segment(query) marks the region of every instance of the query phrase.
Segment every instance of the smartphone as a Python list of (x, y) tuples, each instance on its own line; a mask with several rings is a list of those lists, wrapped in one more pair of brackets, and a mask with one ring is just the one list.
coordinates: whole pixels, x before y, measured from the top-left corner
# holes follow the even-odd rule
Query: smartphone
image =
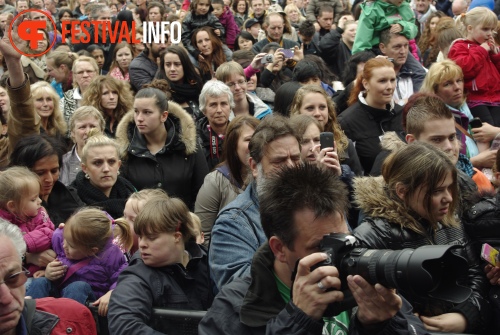
[(334, 134), (331, 132), (324, 132), (320, 133), (320, 143), (321, 149), (327, 148), (331, 147), (332, 149), (334, 146)]
[(494, 266), (498, 266), (499, 265), (498, 258), (499, 251), (488, 244), (484, 243), (482, 246), (481, 254), (481, 258), (486, 261), (490, 264)]
[(288, 59), (293, 58), (294, 54), (294, 49), (282, 49), (282, 51), (284, 55), (285, 58)]
[(475, 128), (479, 128), (482, 127), (482, 121), (478, 118), (476, 117), (472, 119), (469, 123), (469, 124), (471, 127), (471, 129)]

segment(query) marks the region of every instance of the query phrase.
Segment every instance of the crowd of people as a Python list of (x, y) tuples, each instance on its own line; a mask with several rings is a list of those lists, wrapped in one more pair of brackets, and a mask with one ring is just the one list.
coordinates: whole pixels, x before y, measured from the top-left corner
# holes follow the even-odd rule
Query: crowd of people
[[(500, 333), (500, 261), (480, 259), (483, 242), (500, 249), (498, 226), (500, 174), (500, 1), (474, 0), (371, 0), (190, 0), (178, 1), (116, 0), (0, 0), (0, 124), (0, 334), (55, 334), (60, 329), (79, 329), (88, 335), (98, 332), (88, 306), (94, 306), (101, 317), (106, 317), (110, 334), (181, 334), (180, 320), (154, 317), (153, 308), (207, 311), (198, 326), (199, 334), (428, 334), (433, 332), (480, 334)], [(451, 246), (464, 265), (452, 280), (470, 293), (459, 301), (453, 290), (440, 295), (430, 289), (416, 296), (412, 287), (376, 283), (364, 273), (348, 272), (323, 244), (324, 236), (333, 233), (352, 247), (399, 250), (435, 245)], [(22, 21), (47, 21), (36, 47), (20, 33)], [(103, 21), (116, 30), (132, 32), (126, 40), (117, 40), (85, 21)], [(168, 22), (159, 40), (150, 39), (143, 22)], [(87, 41), (69, 28), (89, 26)]]

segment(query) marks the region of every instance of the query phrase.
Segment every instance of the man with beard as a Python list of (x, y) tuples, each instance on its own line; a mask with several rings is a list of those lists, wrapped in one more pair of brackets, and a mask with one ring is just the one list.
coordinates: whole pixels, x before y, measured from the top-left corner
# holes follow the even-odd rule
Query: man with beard
[(160, 43), (149, 42), (151, 43), (144, 43), (145, 49), (135, 58), (131, 61), (129, 68), (130, 80), (132, 87), (136, 92), (140, 90), (144, 84), (150, 83), (153, 79), (158, 69), (157, 60), (161, 52), (167, 48), (168, 36), (165, 36), (165, 40), (162, 42), (160, 37)]
[(269, 175), (273, 174), (284, 166), (296, 165), (300, 163), (300, 141), (291, 128), (288, 119), (278, 115), (266, 117), (256, 129), (249, 143), (248, 147), (250, 156), (249, 163), (253, 178), (252, 182), (247, 186), (246, 190), (220, 212), (212, 230), (209, 257), (211, 276), (219, 290), (225, 285), (237, 278), (249, 275), (252, 258), (259, 247), (267, 241), (260, 220), (258, 195), (260, 186)]

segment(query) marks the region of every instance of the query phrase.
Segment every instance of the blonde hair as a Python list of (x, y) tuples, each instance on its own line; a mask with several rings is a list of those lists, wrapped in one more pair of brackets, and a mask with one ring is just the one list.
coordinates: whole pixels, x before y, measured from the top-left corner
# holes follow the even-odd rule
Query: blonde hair
[(325, 91), (321, 87), (314, 85), (304, 85), (297, 91), (291, 104), (290, 109), (290, 116), (300, 115), (300, 110), (305, 96), (310, 93), (318, 93), (324, 96), (328, 109), (328, 120), (324, 127), (324, 131), (329, 131), (333, 132), (339, 155), (341, 155), (347, 151), (348, 140), (340, 126), (337, 120), (336, 115), (336, 110), (334, 102), (329, 98)]
[(138, 236), (142, 236), (150, 234), (171, 233), (180, 232), (185, 243), (191, 240), (196, 241), (196, 229), (188, 208), (183, 201), (177, 198), (166, 197), (156, 197), (147, 202), (137, 216), (134, 222), (134, 231)]
[(21, 207), (23, 198), (27, 197), (33, 189), (36, 184), (40, 189), (40, 179), (36, 174), (25, 167), (18, 166), (14, 166), (0, 173), (0, 207), (7, 210), (7, 204), (9, 201), (13, 201), (17, 212), (23, 211)]
[[(73, 73), (73, 78), (76, 74), (76, 69), (79, 63), (83, 62), (87, 62), (90, 63), (94, 70), (96, 74), (99, 74), (99, 69), (96, 61), (93, 57), (85, 56), (79, 56), (73, 63), (72, 71)], [(78, 87), (76, 80), (73, 80), (73, 87)]]
[(132, 206), (133, 210), (137, 214), (141, 211), (145, 203), (150, 200), (158, 197), (161, 198), (167, 199), (168, 197), (167, 193), (164, 190), (160, 189), (144, 189), (142, 190), (131, 194), (127, 200), (127, 202), (131, 200), (133, 200), (137, 202), (136, 206)]
[(65, 232), (69, 233), (76, 247), (81, 248), (90, 254), (93, 248), (97, 248), (100, 252), (104, 248), (110, 239), (118, 238), (119, 243), (124, 249), (129, 250), (133, 242), (133, 236), (129, 225), (125, 219), (120, 219), (114, 220), (105, 212), (97, 208), (88, 207), (80, 210), (75, 214), (69, 218), (64, 227)]
[(495, 31), (497, 28), (498, 18), (494, 12), (489, 9), (485, 7), (476, 7), (466, 13), (461, 14), (457, 21), (457, 26), (464, 36), (467, 36), (467, 26), (475, 27), (480, 26), (494, 29)]
[(110, 146), (114, 147), (116, 150), (118, 158), (120, 159), (120, 149), (119, 145), (115, 140), (108, 137), (103, 134), (96, 128), (94, 128), (89, 131), (87, 142), (83, 148), (82, 153), (81, 162), (85, 164), (87, 163), (88, 151), (92, 148)]
[[(457, 78), (463, 79), (464, 77), (463, 72), (461, 67), (456, 64), (453, 60), (447, 59), (437, 63), (433, 63), (429, 69), (425, 77), (421, 87), (420, 92), (428, 93), (437, 94), (438, 89), (440, 84), (450, 80)], [(465, 102), (465, 96), (464, 99)]]
[(54, 136), (58, 134), (65, 135), (67, 131), (67, 125), (64, 118), (63, 114), (59, 106), (60, 99), (57, 93), (49, 83), (43, 81), (39, 81), (31, 85), (31, 93), (34, 101), (44, 93), (49, 95), (53, 102), (53, 110), (52, 114), (48, 118), (47, 127), (46, 131), (49, 136)]

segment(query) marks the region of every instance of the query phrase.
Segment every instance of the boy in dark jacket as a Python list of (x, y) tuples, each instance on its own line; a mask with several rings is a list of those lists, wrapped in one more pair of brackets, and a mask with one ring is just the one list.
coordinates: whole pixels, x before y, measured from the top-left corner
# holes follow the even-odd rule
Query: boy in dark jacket
[(235, 21), (233, 14), (228, 6), (225, 6), (223, 0), (212, 0), (213, 14), (218, 18), (220, 22), (224, 27), (226, 31), (226, 43), (229, 48), (233, 51), (236, 37), (240, 32), (239, 28)]

